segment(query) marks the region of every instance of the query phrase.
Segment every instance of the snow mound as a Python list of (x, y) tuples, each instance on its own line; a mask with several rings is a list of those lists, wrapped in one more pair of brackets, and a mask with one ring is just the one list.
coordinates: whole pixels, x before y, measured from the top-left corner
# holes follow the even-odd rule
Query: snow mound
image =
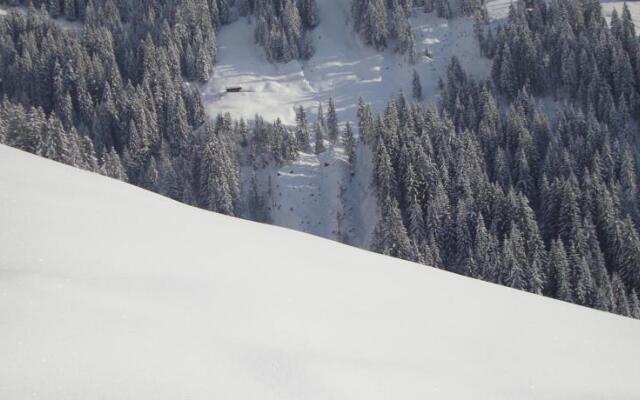
[(476, 281), (433, 269), (381, 256), (288, 230), (234, 219), (192, 208), (132, 186), (0, 146), (0, 363), (0, 398), (7, 399), (266, 399), (559, 399), (631, 399), (640, 397), (640, 322)]
[[(417, 43), (418, 63), (410, 65), (403, 56), (394, 53), (392, 49), (379, 53), (361, 43), (351, 26), (349, 14), (350, 0), (318, 0), (320, 23), (312, 32), (316, 53), (308, 62), (295, 61), (285, 64), (272, 64), (267, 62), (262, 49), (253, 42), (254, 26), (245, 17), (222, 28), (218, 36), (218, 56), (213, 77), (203, 88), (204, 101), (210, 114), (229, 112), (235, 116), (250, 119), (257, 113), (269, 120), (280, 118), (287, 124), (295, 123), (294, 107), (301, 105), (315, 109), (319, 102), (326, 103), (330, 96), (335, 99), (339, 118), (343, 121), (355, 120), (357, 99), (361, 96), (377, 110), (381, 110), (392, 95), (397, 95), (401, 89), (410, 97), (412, 74), (414, 69), (420, 74), (426, 102), (433, 101), (438, 93), (437, 84), (453, 55), (458, 56), (469, 73), (482, 77), (488, 76), (491, 61), (481, 58), (473, 32), (473, 20), (468, 18), (452, 20), (440, 19), (417, 8), (411, 20)], [(226, 93), (226, 87), (243, 87), (241, 93)], [(431, 49), (432, 58), (425, 57), (424, 50)]]

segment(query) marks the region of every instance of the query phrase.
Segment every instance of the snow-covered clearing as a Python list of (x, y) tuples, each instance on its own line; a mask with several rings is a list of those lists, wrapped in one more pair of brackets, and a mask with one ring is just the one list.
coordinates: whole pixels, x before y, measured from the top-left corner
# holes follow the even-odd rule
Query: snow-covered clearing
[(490, 20), (495, 21), (504, 19), (508, 17), (510, 5), (512, 4), (516, 4), (517, 1), (513, 0), (487, 0), (487, 12), (488, 10)]
[[(601, 1), (602, 9), (603, 13), (608, 21), (610, 21), (611, 15), (614, 9), (616, 10), (619, 16), (621, 16), (623, 7), (624, 1), (610, 1), (604, 0)], [(628, 1), (626, 2), (632, 16), (633, 21), (636, 28), (636, 33), (640, 33), (637, 28), (640, 27), (640, 3), (636, 1)]]
[[(81, 30), (83, 26), (82, 23), (75, 21), (69, 21), (63, 17), (58, 18), (51, 18), (52, 21), (61, 28), (65, 30)], [(22, 13), (27, 13), (27, 8), (19, 6), (14, 6), (0, 5), (0, 16), (8, 15), (12, 11), (16, 11)]]
[(272, 176), (272, 182), (276, 182), (273, 188), (273, 206), (272, 213), (273, 223), (277, 225), (291, 228), (323, 237), (336, 239), (338, 232), (337, 214), (340, 210), (340, 186), (345, 178), (347, 168), (344, 158), (337, 149), (325, 151), (319, 157), (313, 154), (301, 153), (299, 159), (291, 165), (283, 167)]
[(0, 399), (279, 399), (560, 399), (635, 399), (640, 397), (640, 322), (481, 282), (399, 260), (384, 257), (289, 230), (234, 219), (192, 208), (135, 187), (0, 146)]
[[(509, 7), (512, 3), (515, 4), (516, 0), (489, 0), (487, 3), (487, 7), (489, 14), (491, 20), (500, 20), (508, 17)], [(602, 10), (607, 21), (610, 21), (612, 11), (615, 9), (620, 17), (622, 10), (624, 1), (612, 0), (601, 0)], [(640, 26), (640, 2), (634, 1), (626, 1), (627, 5), (632, 15), (633, 21), (636, 27)]]
[[(408, 64), (403, 56), (395, 54), (392, 50), (380, 53), (362, 44), (351, 26), (349, 14), (350, 0), (319, 0), (320, 24), (312, 33), (317, 52), (308, 62), (294, 61), (287, 64), (272, 64), (267, 62), (261, 48), (255, 44), (253, 37), (254, 27), (245, 17), (221, 29), (218, 36), (218, 56), (213, 77), (203, 89), (204, 100), (210, 114), (229, 112), (238, 117), (252, 118), (257, 112), (268, 120), (280, 118), (287, 124), (293, 124), (295, 120), (294, 107), (298, 105), (315, 108), (319, 102), (326, 103), (329, 97), (334, 97), (341, 120), (355, 120), (357, 99), (360, 95), (377, 110), (381, 110), (391, 96), (402, 90), (410, 97), (413, 68), (421, 75), (426, 101), (433, 101), (437, 93), (437, 84), (452, 56), (457, 55), (470, 73), (483, 77), (489, 72), (489, 61), (480, 57), (470, 19), (444, 20), (416, 9), (411, 21), (416, 37), (419, 56), (416, 65)], [(245, 93), (225, 93), (226, 87), (241, 86)], [(433, 60), (423, 55), (427, 46), (432, 50)]]
[(352, 168), (348, 162), (342, 146), (330, 147), (326, 141), (327, 150), (320, 155), (300, 153), (297, 160), (278, 169), (266, 168), (255, 172), (246, 167), (242, 172), (244, 192), (249, 197), (250, 182), (253, 177), (257, 178), (262, 193), (271, 193), (270, 208), (271, 223), (280, 226), (365, 248), (369, 247), (372, 232), (378, 220), (377, 204), (370, 185), (371, 171), (371, 153), (361, 145), (358, 150), (356, 163)]

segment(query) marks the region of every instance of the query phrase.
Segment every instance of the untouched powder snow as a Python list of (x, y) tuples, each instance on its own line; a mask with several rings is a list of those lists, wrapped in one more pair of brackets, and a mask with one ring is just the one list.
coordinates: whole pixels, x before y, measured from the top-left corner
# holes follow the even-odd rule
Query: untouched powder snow
[(135, 187), (0, 146), (0, 399), (262, 399), (609, 399), (640, 399), (640, 322), (476, 281), (437, 270), (373, 254), (289, 230), (234, 219), (192, 208)]
[[(335, 98), (339, 119), (355, 121), (357, 100), (360, 95), (379, 112), (391, 96), (402, 90), (410, 97), (413, 69), (420, 73), (426, 102), (436, 99), (438, 79), (443, 75), (452, 56), (457, 55), (469, 73), (483, 78), (488, 74), (490, 61), (481, 57), (473, 32), (473, 19), (464, 18), (452, 20), (440, 19), (417, 8), (411, 21), (416, 38), (418, 61), (415, 65), (408, 64), (404, 56), (396, 54), (390, 49), (382, 53), (362, 44), (352, 28), (349, 15), (350, 0), (318, 0), (320, 23), (312, 32), (316, 53), (309, 61), (295, 61), (285, 64), (272, 64), (266, 61), (263, 50), (253, 42), (254, 25), (245, 17), (221, 29), (218, 35), (218, 55), (213, 77), (203, 89), (204, 102), (210, 114), (230, 112), (237, 117), (253, 118), (256, 113), (268, 120), (279, 118), (286, 124), (295, 124), (294, 107), (302, 105), (314, 113), (319, 102), (326, 104), (330, 96)], [(245, 93), (225, 93), (226, 87), (241, 86)], [(434, 58), (424, 57), (424, 51), (429, 46)]]

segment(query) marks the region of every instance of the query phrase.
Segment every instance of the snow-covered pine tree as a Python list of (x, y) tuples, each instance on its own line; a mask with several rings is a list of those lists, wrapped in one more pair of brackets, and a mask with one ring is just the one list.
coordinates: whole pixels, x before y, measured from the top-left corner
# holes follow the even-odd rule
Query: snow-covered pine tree
[(423, 97), (422, 86), (420, 78), (420, 77), (415, 69), (413, 72), (412, 85), (412, 92), (414, 100), (418, 101), (422, 101)]
[(350, 123), (351, 122), (347, 122), (345, 126), (344, 135), (344, 141), (345, 153), (352, 168), (354, 167), (356, 160), (356, 146), (357, 146), (352, 127)]
[(324, 135), (322, 126), (318, 120), (314, 125), (315, 141), (315, 146), (314, 150), (315, 154), (319, 154), (325, 151), (324, 140)]
[(310, 151), (310, 142), (308, 126), (306, 112), (303, 106), (299, 106), (296, 112), (296, 135), (297, 145), (299, 149), (306, 152)]
[(328, 137), (333, 145), (337, 144), (339, 137), (340, 132), (339, 131), (338, 121), (334, 99), (330, 97), (329, 99), (327, 117), (326, 123), (327, 125)]

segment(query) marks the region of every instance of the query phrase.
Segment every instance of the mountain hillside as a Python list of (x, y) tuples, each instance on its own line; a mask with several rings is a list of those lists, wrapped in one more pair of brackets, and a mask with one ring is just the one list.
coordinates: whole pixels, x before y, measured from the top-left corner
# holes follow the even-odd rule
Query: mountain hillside
[[(390, 98), (403, 90), (407, 97), (411, 95), (412, 71), (416, 70), (422, 82), (425, 105), (438, 103), (438, 80), (445, 77), (451, 57), (456, 56), (469, 74), (478, 79), (489, 79), (492, 60), (481, 56), (473, 29), (473, 17), (439, 18), (434, 13), (426, 14), (417, 6), (410, 21), (416, 40), (418, 57), (415, 64), (408, 63), (405, 57), (389, 49), (379, 52), (363, 44), (353, 29), (350, 18), (350, 0), (318, 0), (320, 23), (312, 33), (316, 52), (310, 60), (276, 64), (268, 62), (262, 49), (253, 42), (254, 20), (242, 18), (222, 28), (218, 36), (218, 55), (213, 78), (203, 88), (203, 100), (207, 110), (212, 117), (219, 113), (229, 112), (234, 116), (250, 119), (258, 114), (269, 120), (281, 119), (286, 124), (295, 125), (295, 107), (304, 106), (308, 111), (310, 122), (314, 121), (318, 105), (333, 97), (336, 103), (338, 117), (342, 123), (357, 120), (357, 101), (360, 96), (377, 111), (382, 111)], [(362, 153), (353, 177), (348, 174), (340, 148), (337, 155), (333, 152), (322, 157), (307, 153), (281, 168), (267, 169), (258, 173), (260, 185), (266, 193), (268, 178), (272, 183), (271, 222), (277, 225), (368, 248), (371, 243), (372, 233), (379, 216), (371, 188), (370, 156)], [(487, 5), (488, 16), (494, 25), (506, 20), (512, 2), (507, 0), (488, 0)], [(623, 2), (607, 1), (602, 3), (604, 13), (608, 20), (613, 10), (621, 11)], [(640, 5), (629, 3), (634, 20), (640, 12)], [(242, 93), (226, 93), (226, 87), (242, 87)], [(245, 189), (253, 173), (244, 173)], [(552, 99), (546, 99), (548, 109), (554, 108)], [(431, 52), (430, 58), (424, 55), (426, 48)], [(344, 190), (340, 198), (340, 187)]]
[(640, 322), (457, 276), (442, 271), (370, 253), (289, 230), (247, 222), (192, 208), (120, 182), (46, 160), (0, 145), (0, 299), (0, 399), (201, 399), (224, 398), (257, 399), (569, 399), (632, 399), (640, 397)]
[[(320, 24), (313, 30), (313, 41), (316, 51), (309, 61), (292, 61), (286, 64), (273, 64), (268, 62), (262, 49), (253, 42), (254, 20), (243, 18), (221, 29), (218, 36), (218, 54), (214, 76), (203, 89), (204, 102), (211, 114), (229, 112), (236, 117), (253, 118), (257, 113), (268, 120), (279, 118), (288, 124), (295, 124), (294, 106), (303, 106), (314, 112), (320, 102), (326, 103), (330, 96), (335, 99), (339, 118), (343, 121), (356, 121), (356, 104), (359, 97), (372, 104), (375, 110), (382, 110), (390, 96), (395, 95), (401, 90), (410, 96), (412, 72), (415, 68), (423, 82), (426, 103), (436, 99), (438, 81), (443, 75), (452, 56), (459, 57), (471, 73), (487, 79), (490, 68), (490, 60), (481, 57), (473, 31), (473, 18), (441, 19), (432, 14), (425, 14), (419, 6), (410, 20), (416, 40), (417, 61), (414, 65), (408, 63), (405, 56), (397, 54), (391, 49), (381, 52), (363, 44), (353, 29), (350, 14), (351, 0), (318, 0)], [(242, 86), (243, 93), (225, 93), (226, 87)], [(430, 50), (431, 57), (424, 56), (426, 48)], [(498, 0), (499, 8), (504, 1)]]
[[(417, 71), (423, 86), (424, 104), (435, 103), (439, 92), (438, 83), (445, 73), (452, 56), (458, 57), (470, 73), (480, 79), (488, 79), (491, 60), (481, 57), (473, 30), (473, 18), (444, 19), (422, 11), (421, 7), (416, 7), (410, 21), (416, 40), (417, 61), (413, 65), (407, 62), (407, 57), (396, 53), (391, 49), (381, 52), (364, 45), (353, 28), (350, 15), (351, 0), (318, 0), (320, 24), (313, 30), (314, 55), (307, 61), (295, 60), (285, 64), (275, 64), (268, 62), (263, 50), (254, 41), (253, 35), (255, 20), (243, 17), (229, 25), (222, 27), (218, 35), (218, 52), (214, 76), (203, 88), (203, 101), (211, 117), (224, 112), (247, 119), (260, 115), (269, 121), (278, 118), (288, 125), (295, 125), (295, 107), (304, 106), (308, 111), (309, 122), (315, 121), (317, 108), (320, 103), (326, 104), (329, 98), (335, 99), (337, 115), (341, 123), (357, 121), (357, 99), (361, 97), (377, 111), (382, 111), (390, 97), (402, 92), (411, 97), (413, 71)], [(336, 151), (321, 155), (304, 154), (284, 167), (262, 171), (257, 174), (260, 187), (267, 193), (268, 178), (272, 183), (271, 223), (366, 248), (370, 246), (372, 232), (379, 217), (371, 191), (370, 155), (362, 152), (354, 175), (350, 176), (341, 146)], [(509, 5), (502, 0), (496, 0), (491, 8), (506, 9)], [(241, 93), (226, 93), (226, 87), (242, 87)], [(245, 188), (254, 174), (244, 173)], [(427, 49), (432, 53), (429, 57), (424, 55)]]

